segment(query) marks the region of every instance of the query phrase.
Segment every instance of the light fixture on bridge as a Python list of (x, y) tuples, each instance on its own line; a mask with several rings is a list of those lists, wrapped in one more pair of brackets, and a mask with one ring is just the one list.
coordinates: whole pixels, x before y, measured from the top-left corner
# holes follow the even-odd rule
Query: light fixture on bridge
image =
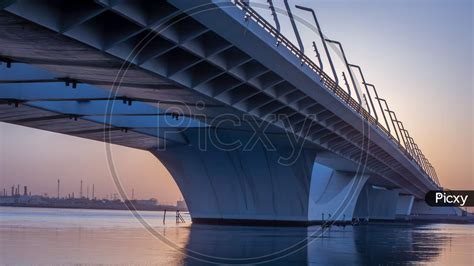
[(180, 115), (178, 112), (171, 112), (171, 117), (175, 119), (177, 121), (179, 119)]
[(12, 64), (12, 60), (7, 58), (0, 58), (1, 63), (2, 62), (5, 62), (6, 63), (6, 67), (9, 68), (11, 68)]
[(132, 104), (132, 99), (127, 97), (123, 97), (122, 100), (123, 104), (128, 104), (130, 107)]
[(7, 103), (10, 107), (12, 104), (13, 104), (16, 109), (17, 107), (18, 109), (20, 102), (19, 100), (8, 100)]
[(65, 81), (65, 86), (70, 86), (71, 84), (73, 89), (77, 88), (77, 81), (73, 79), (66, 78)]

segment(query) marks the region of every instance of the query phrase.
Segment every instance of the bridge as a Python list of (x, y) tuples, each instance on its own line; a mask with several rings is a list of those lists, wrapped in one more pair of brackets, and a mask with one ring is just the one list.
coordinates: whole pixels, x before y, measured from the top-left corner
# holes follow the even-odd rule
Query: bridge
[[(281, 12), (268, 0), (274, 22), (269, 22), (245, 1), (189, 0), (145, 1), (110, 0), (84, 1), (54, 1), (8, 0), (0, 2), (0, 121), (150, 151), (163, 163), (175, 180), (187, 203), (194, 222), (210, 223), (293, 224), (309, 225), (329, 221), (348, 222), (354, 219), (394, 219), (398, 215), (441, 213), (456, 214), (458, 210), (451, 208), (431, 208), (423, 202), (426, 191), (441, 189), (436, 171), (386, 101), (378, 93), (375, 86), (365, 80), (361, 67), (348, 62), (341, 43), (327, 38), (318, 23), (315, 11), (306, 7), (285, 5), (298, 41), (297, 47), (280, 32)], [(312, 13), (319, 42), (313, 42), (317, 60), (313, 61), (305, 53), (292, 10)], [(343, 55), (343, 79), (338, 78), (339, 70), (331, 57), (328, 44), (338, 46)]]

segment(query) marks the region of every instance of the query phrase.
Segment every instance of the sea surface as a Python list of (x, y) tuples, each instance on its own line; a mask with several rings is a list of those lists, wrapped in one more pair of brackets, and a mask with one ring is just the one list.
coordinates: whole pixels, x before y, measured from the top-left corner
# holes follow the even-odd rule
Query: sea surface
[(458, 265), (474, 265), (474, 225), (437, 224), (421, 225), (397, 224), (385, 224), (323, 228), (317, 226), (306, 228), (288, 228), (192, 225), (188, 214), (183, 214), (186, 223), (176, 224), (175, 213), (168, 212), (163, 224), (163, 212), (141, 211), (135, 214), (129, 211), (29, 208), (0, 207), (0, 264), (7, 265), (122, 264), (149, 265), (205, 265), (209, 263), (232, 264), (242, 263), (251, 264), (258, 263), (288, 265), (384, 265), (417, 264)]

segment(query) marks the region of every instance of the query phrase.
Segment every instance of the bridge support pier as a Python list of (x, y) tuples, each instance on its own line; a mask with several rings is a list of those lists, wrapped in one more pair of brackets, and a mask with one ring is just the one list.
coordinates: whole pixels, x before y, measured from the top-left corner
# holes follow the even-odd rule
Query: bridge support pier
[(396, 215), (410, 215), (412, 211), (412, 209), (415, 197), (413, 195), (409, 195), (399, 194), (397, 204), (396, 211)]
[[(187, 203), (193, 222), (202, 223), (265, 225), (304, 225), (319, 224), (326, 221), (350, 222), (361, 190), (369, 176), (358, 176), (353, 173), (337, 171), (315, 162), (317, 151), (303, 149), (290, 165), (283, 163), (281, 159), (294, 152), (287, 146), (281, 145), (272, 150), (260, 143), (256, 143), (251, 150), (240, 148), (230, 150), (220, 149), (212, 145), (204, 149), (200, 148), (196, 139), (188, 135), (189, 145), (177, 145), (161, 150), (155, 150), (151, 152), (163, 163), (175, 180)], [(238, 140), (245, 144), (249, 136), (245, 134), (228, 133), (221, 137), (228, 143)]]
[(434, 215), (447, 216), (461, 216), (462, 214), (462, 209), (461, 209), (457, 207), (432, 207), (427, 204), (424, 200), (415, 200), (413, 204), (412, 213), (410, 214), (415, 215), (429, 215), (436, 216)]
[(354, 214), (354, 218), (374, 220), (393, 220), (396, 218), (397, 206), (399, 198), (399, 190), (392, 190), (380, 187), (373, 186), (367, 183), (362, 190), (358, 199)]
[[(310, 189), (311, 173), (316, 151), (303, 150), (292, 165), (286, 165), (279, 163), (279, 159), (286, 157), (287, 148), (279, 147), (274, 150), (268, 150), (262, 143), (257, 143), (252, 149), (247, 151), (244, 147), (232, 149), (223, 149), (210, 145), (204, 149), (198, 147), (197, 141), (189, 137), (191, 144), (169, 147), (162, 151), (152, 151), (168, 170), (175, 180), (182, 193), (190, 212), (193, 222), (198, 223), (211, 223), (279, 225), (291, 224), (298, 225), (305, 225), (308, 221), (308, 200)], [(225, 135), (225, 141), (229, 143), (238, 140), (245, 144), (248, 139), (249, 135), (234, 136)]]
[(368, 178), (368, 175), (358, 175), (354, 173), (337, 171), (316, 162), (313, 167), (313, 172), (311, 186), (311, 191), (309, 201), (309, 220), (315, 223), (327, 221), (348, 222), (352, 220), (357, 200)]

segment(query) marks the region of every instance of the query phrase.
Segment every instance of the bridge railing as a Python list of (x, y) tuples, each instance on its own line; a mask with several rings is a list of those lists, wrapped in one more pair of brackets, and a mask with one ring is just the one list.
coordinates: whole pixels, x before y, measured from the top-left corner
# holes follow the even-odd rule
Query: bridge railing
[(393, 141), (409, 160), (413, 161), (419, 168), (423, 172), (424, 172), (429, 179), (436, 184), (439, 185), (439, 181), (434, 179), (428, 174), (420, 164), (401, 143), (401, 142), (391, 135), (391, 133), (375, 118), (343, 89), (327, 74), (318, 67), (315, 62), (309, 58), (304, 53), (282, 34), (271, 24), (247, 4), (241, 0), (233, 0), (235, 5), (245, 12), (245, 19), (251, 18), (253, 20), (276, 39), (277, 45), (283, 45), (305, 65), (315, 72), (319, 77), (319, 78), (326, 88), (333, 92), (337, 97), (346, 102), (349, 107), (355, 111), (370, 124), (374, 125)]

